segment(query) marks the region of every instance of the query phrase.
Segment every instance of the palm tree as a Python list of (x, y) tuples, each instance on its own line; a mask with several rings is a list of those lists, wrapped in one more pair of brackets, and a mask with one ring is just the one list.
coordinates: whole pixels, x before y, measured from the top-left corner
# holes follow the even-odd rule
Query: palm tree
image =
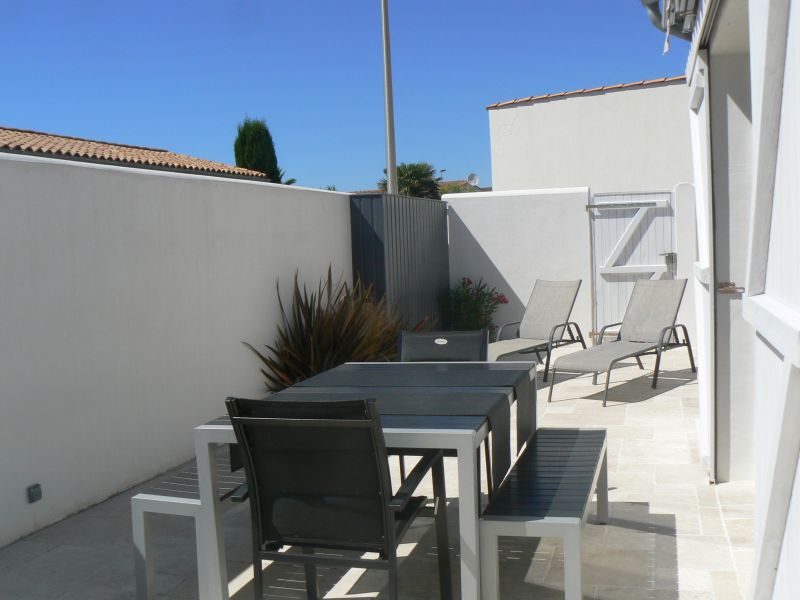
[[(441, 197), (436, 176), (436, 170), (431, 164), (424, 162), (416, 163), (400, 163), (397, 168), (398, 186), (398, 194), (414, 197), (440, 199)], [(378, 182), (378, 185), (381, 190), (386, 191), (387, 187), (386, 177)], [(384, 168), (384, 174), (387, 172)]]

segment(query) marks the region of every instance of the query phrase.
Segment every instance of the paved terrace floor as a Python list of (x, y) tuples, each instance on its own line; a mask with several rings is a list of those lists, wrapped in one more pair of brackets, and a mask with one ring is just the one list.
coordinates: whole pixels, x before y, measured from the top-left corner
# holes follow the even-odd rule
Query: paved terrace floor
[[(585, 532), (583, 550), (584, 600), (740, 600), (746, 588), (753, 551), (752, 485), (744, 482), (708, 486), (698, 459), (696, 440), (697, 387), (682, 351), (667, 353), (658, 391), (650, 389), (650, 371), (641, 371), (634, 365), (614, 371), (608, 407), (601, 407), (602, 386), (593, 386), (588, 375), (558, 382), (551, 405), (546, 402), (546, 390), (540, 380), (539, 426), (606, 427), (609, 433), (610, 522), (604, 526), (589, 523)], [(0, 597), (4, 600), (89, 600), (134, 598), (129, 497), (151, 484), (147, 482), (0, 550)], [(563, 546), (556, 540), (500, 539), (501, 598), (563, 599)], [(157, 588), (160, 598), (179, 600), (197, 598), (195, 541), (192, 521), (183, 517), (163, 516), (155, 521)], [(433, 519), (419, 518), (401, 545), (400, 596), (409, 599), (438, 599)], [(248, 506), (231, 509), (225, 516), (225, 537), (233, 600), (252, 598), (249, 561), (250, 546)], [(379, 571), (320, 569), (320, 588), (324, 598), (386, 598), (386, 574)], [(301, 567), (273, 564), (265, 569), (265, 598), (305, 598)], [(457, 501), (452, 499), (449, 508), (455, 591), (459, 592), (456, 522)], [(455, 464), (447, 464), (448, 497), (457, 497)], [(653, 358), (647, 358), (644, 367), (652, 369)]]

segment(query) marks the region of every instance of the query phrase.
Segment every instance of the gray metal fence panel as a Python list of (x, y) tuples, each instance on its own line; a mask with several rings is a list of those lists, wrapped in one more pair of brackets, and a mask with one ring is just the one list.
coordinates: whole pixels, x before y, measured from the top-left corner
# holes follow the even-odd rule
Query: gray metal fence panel
[(447, 232), (447, 208), (445, 203), (439, 200), (385, 194), (381, 195), (351, 195), (351, 209), (353, 264), (354, 277), (358, 277), (365, 283), (372, 284), (378, 295), (385, 294), (390, 305), (413, 326), (424, 320), (435, 326), (439, 323), (439, 298), (449, 287), (449, 270)]

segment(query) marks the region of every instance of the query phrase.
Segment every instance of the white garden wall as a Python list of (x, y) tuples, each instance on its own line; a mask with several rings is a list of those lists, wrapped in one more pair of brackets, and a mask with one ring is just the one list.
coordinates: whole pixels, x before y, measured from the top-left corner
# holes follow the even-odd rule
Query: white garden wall
[(509, 304), (498, 308), (494, 321), (498, 324), (520, 320), (536, 279), (579, 279), (583, 281), (572, 315), (572, 320), (577, 321), (586, 337), (591, 329), (591, 261), (589, 220), (585, 207), (590, 201), (589, 188), (567, 188), (569, 189), (525, 190), (444, 195), (443, 199), (449, 203), (450, 271), (452, 283), (466, 276), (476, 280), (481, 277), (509, 297)]
[[(351, 278), (349, 201), (346, 194), (238, 180), (0, 154), (0, 369), (0, 546), (193, 457), (192, 427), (223, 413), (227, 395), (258, 395), (264, 390), (257, 360), (241, 341), (261, 344), (271, 341), (279, 315), (275, 287), (279, 279), (286, 296), (296, 269), (304, 279), (314, 285), (332, 264), (334, 274)], [(42, 483), (44, 498), (33, 505), (26, 502), (25, 487), (34, 482)]]

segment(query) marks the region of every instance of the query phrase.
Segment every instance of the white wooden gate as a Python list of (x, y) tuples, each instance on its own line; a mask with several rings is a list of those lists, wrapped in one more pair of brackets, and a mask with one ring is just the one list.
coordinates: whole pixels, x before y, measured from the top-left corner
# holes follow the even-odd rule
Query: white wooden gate
[(603, 325), (621, 322), (636, 279), (670, 279), (675, 277), (675, 259), (676, 237), (674, 229), (674, 214), (670, 192), (596, 194), (588, 208), (591, 221), (594, 312), (593, 331), (597, 332)]

